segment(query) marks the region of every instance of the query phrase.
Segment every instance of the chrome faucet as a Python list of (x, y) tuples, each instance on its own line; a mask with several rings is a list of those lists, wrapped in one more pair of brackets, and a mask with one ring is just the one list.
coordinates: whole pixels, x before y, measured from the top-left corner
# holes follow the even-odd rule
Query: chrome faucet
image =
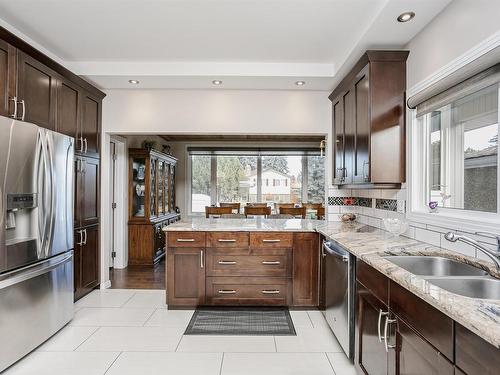
[[(496, 252), (489, 249), (473, 239), (453, 232), (449, 232), (444, 235), (445, 239), (451, 242), (455, 242), (460, 241), (468, 244), (474, 247), (483, 253), (487, 256), (493, 261), (495, 265), (497, 270), (500, 270), (500, 236), (495, 235), (497, 242), (498, 247)], [(482, 232), (478, 232), (475, 234), (484, 234), (493, 235), (495, 234)]]

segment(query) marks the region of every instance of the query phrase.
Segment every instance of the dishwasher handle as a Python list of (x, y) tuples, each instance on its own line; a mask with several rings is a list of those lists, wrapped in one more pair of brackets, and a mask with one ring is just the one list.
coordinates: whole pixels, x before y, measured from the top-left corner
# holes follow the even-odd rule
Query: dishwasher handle
[(329, 243), (325, 241), (324, 243), (323, 241), (323, 250), (326, 251), (326, 255), (331, 255), (342, 260), (344, 262), (348, 262), (349, 258), (349, 256), (345, 253), (343, 253), (334, 248), (331, 247), (327, 244)]

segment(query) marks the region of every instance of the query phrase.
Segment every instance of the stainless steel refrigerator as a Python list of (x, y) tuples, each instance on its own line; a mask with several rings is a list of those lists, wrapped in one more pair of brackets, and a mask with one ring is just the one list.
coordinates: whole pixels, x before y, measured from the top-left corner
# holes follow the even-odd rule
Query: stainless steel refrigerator
[(73, 194), (74, 142), (73, 138), (27, 123), (0, 116), (0, 372), (40, 345), (73, 318)]

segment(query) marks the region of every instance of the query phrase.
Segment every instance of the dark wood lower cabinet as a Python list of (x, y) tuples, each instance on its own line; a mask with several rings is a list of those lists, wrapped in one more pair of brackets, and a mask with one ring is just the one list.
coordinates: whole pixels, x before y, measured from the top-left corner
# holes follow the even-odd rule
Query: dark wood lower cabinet
[(293, 239), (293, 306), (318, 306), (319, 300), (319, 236), (315, 233), (295, 233)]
[(411, 327), (397, 317), (396, 325), (395, 340), (396, 346), (395, 350), (396, 356), (396, 374), (403, 375), (423, 374), (428, 375), (454, 375), (454, 365), (446, 359), (442, 354), (418, 335)]
[(205, 252), (204, 248), (198, 248), (180, 247), (178, 248), (168, 248), (167, 253), (167, 293), (169, 306), (184, 307), (191, 307), (205, 304)]
[(380, 339), (383, 334), (383, 329), (382, 325), (388, 310), (387, 306), (383, 303), (363, 285), (357, 282), (357, 308), (355, 340), (355, 366), (359, 374), (378, 375), (388, 375), (388, 354), (385, 349), (384, 343)]
[(87, 294), (99, 285), (100, 256), (99, 247), (99, 225), (82, 228), (75, 231), (75, 246), (74, 271), (75, 299), (78, 299)]
[[(357, 301), (355, 366), (358, 374), (375, 375), (496, 375), (500, 366), (500, 350), (451, 319), (409, 291), (392, 281), (358, 258), (357, 267)], [(385, 301), (388, 296), (388, 306), (380, 300), (381, 295)]]

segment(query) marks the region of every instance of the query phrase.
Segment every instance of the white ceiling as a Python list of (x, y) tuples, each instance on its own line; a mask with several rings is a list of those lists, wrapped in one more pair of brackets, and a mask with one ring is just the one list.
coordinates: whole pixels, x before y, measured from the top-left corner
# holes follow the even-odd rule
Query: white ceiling
[[(302, 78), (308, 83), (299, 89), (329, 90), (335, 82), (335, 76), (349, 60), (358, 58), (365, 48), (401, 48), (451, 1), (448, 0), (150, 0), (0, 0), (0, 24), (31, 42), (77, 73), (85, 76), (103, 88), (131, 88), (128, 79), (139, 79), (139, 88), (209, 88), (213, 79), (218, 78), (224, 80), (220, 88), (283, 89), (298, 88), (293, 83)], [(413, 21), (406, 24), (396, 23), (396, 18), (402, 11), (413, 10), (417, 15)]]

